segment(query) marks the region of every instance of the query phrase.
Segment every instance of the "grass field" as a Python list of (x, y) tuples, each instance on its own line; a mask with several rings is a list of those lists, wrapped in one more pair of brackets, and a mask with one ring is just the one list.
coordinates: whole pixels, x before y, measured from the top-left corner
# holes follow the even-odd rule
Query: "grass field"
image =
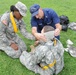
[[(55, 10), (59, 16), (62, 15), (67, 15), (69, 18), (70, 22), (76, 22), (76, 0), (44, 0), (46, 1), (42, 0), (19, 0), (26, 4), (27, 8), (28, 8), (27, 15), (28, 16), (24, 17), (24, 22), (25, 20), (27, 30), (30, 32), (31, 32), (30, 20), (30, 16), (31, 16), (29, 12), (29, 9), (32, 4), (41, 4), (39, 5), (43, 8), (51, 8)], [(19, 59), (13, 59), (6, 55), (4, 52), (0, 51), (0, 75), (39, 75), (37, 74), (36, 74), (31, 71), (30, 71), (20, 63)], [(57, 75), (76, 75), (76, 58), (70, 56), (69, 53), (65, 52), (64, 53), (64, 61), (65, 65), (64, 69)], [(69, 39), (73, 42), (76, 47), (76, 31), (73, 31), (69, 29), (68, 30), (67, 32), (61, 31), (61, 39), (60, 39), (64, 47), (66, 47), (66, 41)], [(15, 1), (11, 0), (0, 0), (0, 14), (2, 14), (7, 11), (8, 11), (11, 5), (15, 4), (18, 0), (13, 0)], [(22, 38), (25, 42), (28, 47), (28, 51), (30, 51), (30, 50), (29, 46), (34, 43), (33, 42), (33, 41), (25, 39), (22, 35)]]

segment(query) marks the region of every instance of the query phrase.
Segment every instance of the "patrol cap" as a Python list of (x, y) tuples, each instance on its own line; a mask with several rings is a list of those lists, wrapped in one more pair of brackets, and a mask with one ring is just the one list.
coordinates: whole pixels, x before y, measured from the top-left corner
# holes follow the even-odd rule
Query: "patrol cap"
[(30, 7), (30, 12), (32, 16), (32, 17), (37, 15), (40, 7), (38, 4), (35, 4)]
[(26, 16), (27, 8), (22, 2), (18, 1), (15, 5), (15, 6), (19, 11), (22, 16)]

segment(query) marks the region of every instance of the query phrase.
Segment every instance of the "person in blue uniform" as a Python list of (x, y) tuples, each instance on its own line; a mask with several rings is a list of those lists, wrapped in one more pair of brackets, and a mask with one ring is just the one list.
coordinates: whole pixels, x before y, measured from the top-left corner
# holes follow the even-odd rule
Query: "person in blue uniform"
[(44, 34), (41, 33), (43, 28), (45, 25), (49, 25), (53, 27), (55, 30), (54, 34), (57, 39), (60, 39), (60, 32), (62, 28), (62, 26), (60, 24), (60, 20), (58, 16), (54, 10), (49, 8), (45, 8), (43, 9), (39, 6), (41, 5), (35, 4), (30, 7), (31, 19), (32, 33), (35, 37), (37, 41), (38, 40), (42, 40), (45, 41), (46, 39), (44, 35)]

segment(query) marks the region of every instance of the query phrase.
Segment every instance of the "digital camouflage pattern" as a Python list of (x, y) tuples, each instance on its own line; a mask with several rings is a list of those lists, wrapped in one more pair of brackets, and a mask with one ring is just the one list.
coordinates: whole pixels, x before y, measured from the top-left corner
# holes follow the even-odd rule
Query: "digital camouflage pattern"
[(72, 22), (68, 24), (68, 28), (73, 29), (71, 30), (76, 30), (76, 22)]
[[(12, 24), (10, 18), (10, 12), (7, 12), (3, 14), (0, 19), (0, 50), (3, 50), (7, 55), (12, 57), (13, 58), (19, 58), (22, 52), (26, 50), (27, 50), (26, 44), (25, 44), (19, 36), (15, 33), (14, 32)], [(28, 33), (25, 27), (25, 25), (22, 19), (20, 20), (15, 19), (17, 26), (20, 31), (25, 37), (29, 39), (34, 40), (34, 38), (32, 34)], [(17, 44), (18, 46), (18, 50), (15, 51), (14, 49), (10, 47), (10, 44), (13, 43), (13, 42)], [(2, 23), (2, 21), (5, 21), (5, 24)]]
[(74, 44), (73, 43), (69, 38), (66, 42), (67, 44), (67, 48), (65, 48), (65, 51), (68, 52), (69, 52), (69, 53), (72, 57), (76, 57), (76, 47), (72, 45)]
[[(49, 41), (45, 43), (41, 43), (36, 47), (35, 47), (33, 52), (29, 52), (23, 51), (22, 55), (20, 57), (20, 62), (28, 69), (35, 72), (36, 73), (37, 73), (41, 75), (50, 75), (57, 74), (63, 69), (64, 65), (64, 60), (63, 56), (64, 52), (64, 49), (60, 41), (56, 39), (56, 45), (54, 45), (54, 42), (50, 40)], [(43, 68), (44, 66), (49, 67), (47, 68)], [(55, 61), (57, 62), (54, 62)], [(49, 65), (51, 66), (48, 66)]]
[(72, 57), (76, 57), (76, 47), (72, 45), (68, 48), (68, 51)]

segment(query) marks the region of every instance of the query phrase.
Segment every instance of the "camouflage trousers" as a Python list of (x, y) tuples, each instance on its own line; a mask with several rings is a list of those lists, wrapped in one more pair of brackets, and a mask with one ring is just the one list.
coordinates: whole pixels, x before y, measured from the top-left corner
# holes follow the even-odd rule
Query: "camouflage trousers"
[(13, 58), (19, 58), (22, 52), (27, 50), (26, 44), (20, 39), (16, 40), (18, 46), (18, 50), (14, 50), (14, 49), (10, 47), (10, 45), (3, 43), (3, 41), (0, 42), (0, 50), (4, 51), (7, 55)]

